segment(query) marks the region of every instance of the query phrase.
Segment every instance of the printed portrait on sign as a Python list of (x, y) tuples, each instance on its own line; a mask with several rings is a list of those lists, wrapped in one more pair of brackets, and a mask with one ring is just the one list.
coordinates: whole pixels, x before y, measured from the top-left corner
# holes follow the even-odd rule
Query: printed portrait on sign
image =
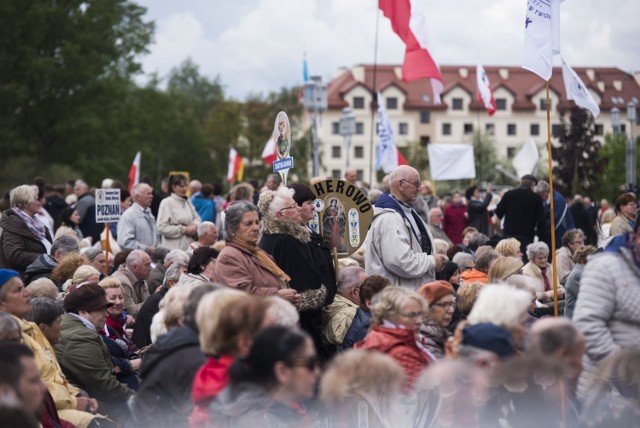
[(338, 252), (345, 252), (347, 248), (346, 243), (345, 230), (346, 232), (346, 217), (344, 207), (341, 201), (336, 197), (330, 197), (325, 204), (326, 207), (323, 214), (323, 229), (323, 237), (329, 248), (336, 248)]
[(277, 116), (275, 125), (274, 134), (274, 140), (276, 144), (276, 152), (278, 159), (282, 159), (290, 157), (290, 149), (291, 145), (290, 138), (290, 130), (289, 121), (287, 116), (285, 112), (280, 112)]

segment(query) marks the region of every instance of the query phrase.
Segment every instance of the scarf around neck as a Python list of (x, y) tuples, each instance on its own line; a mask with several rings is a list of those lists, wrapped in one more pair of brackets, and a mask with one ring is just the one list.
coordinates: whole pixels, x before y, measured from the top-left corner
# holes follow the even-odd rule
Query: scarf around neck
[(28, 228), (39, 240), (43, 240), (46, 236), (45, 231), (45, 226), (36, 218), (29, 215), (23, 210), (18, 207), (13, 207), (12, 210), (15, 213), (23, 220)]
[(230, 239), (230, 243), (247, 251), (256, 257), (258, 264), (273, 274), (285, 285), (292, 279), (278, 266), (270, 255), (256, 245), (251, 244), (236, 237)]

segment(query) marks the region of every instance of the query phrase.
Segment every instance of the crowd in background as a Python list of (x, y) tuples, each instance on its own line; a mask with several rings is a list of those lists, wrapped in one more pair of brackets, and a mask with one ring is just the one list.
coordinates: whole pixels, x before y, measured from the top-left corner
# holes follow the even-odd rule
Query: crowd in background
[[(355, 170), (347, 169), (344, 179), (365, 191), (376, 210), (364, 247), (334, 264), (332, 249), (309, 223), (315, 215), (314, 194), (303, 182), (283, 186), (278, 174), (269, 175), (261, 188), (258, 182), (236, 184), (225, 196), (219, 183), (203, 183), (176, 173), (163, 181), (159, 192), (147, 176), (129, 190), (107, 178), (98, 188), (120, 188), (121, 220), (108, 226), (96, 222), (94, 189), (80, 179), (55, 187), (38, 178), (33, 185), (16, 186), (5, 198), (0, 224), (0, 422), (10, 427), (177, 427), (316, 426), (425, 427), (634, 426), (640, 418), (640, 242), (635, 194), (622, 193), (611, 209), (605, 199), (597, 206), (586, 196), (564, 197), (534, 176), (523, 176), (519, 186), (495, 194), (491, 186), (438, 196), (414, 168), (400, 166), (375, 189), (357, 181)], [(555, 264), (551, 260), (550, 198), (554, 198)]]

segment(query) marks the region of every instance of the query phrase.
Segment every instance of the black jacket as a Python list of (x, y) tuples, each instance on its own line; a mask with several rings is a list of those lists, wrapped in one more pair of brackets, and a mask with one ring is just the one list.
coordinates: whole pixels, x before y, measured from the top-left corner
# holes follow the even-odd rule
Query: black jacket
[(468, 226), (477, 228), (476, 229), (481, 233), (488, 235), (488, 226), (489, 218), (487, 208), (491, 202), (493, 194), (486, 192), (483, 202), (472, 199), (468, 201), (467, 209), (468, 215)]
[[(25, 272), (24, 277), (24, 281), (26, 285), (37, 279), (44, 277), (49, 279), (53, 270), (57, 265), (56, 260), (51, 256), (47, 254), (41, 254), (33, 263), (28, 266)], [(60, 287), (61, 286), (57, 284)]]
[(159, 337), (156, 343), (145, 352), (140, 370), (141, 384), (135, 396), (131, 402), (132, 413), (135, 419), (135, 426), (156, 428), (163, 427), (188, 427), (188, 417), (192, 410), (191, 393), (193, 379), (199, 368), (206, 362), (206, 357), (201, 353), (197, 331), (186, 325), (171, 330), (166, 334)]
[(333, 259), (330, 249), (324, 242), (322, 237), (317, 233), (311, 231), (311, 242), (308, 244), (311, 250), (312, 259), (319, 265), (323, 283), (327, 289), (327, 297), (325, 303), (327, 305), (333, 302), (334, 297), (337, 292), (337, 284)]
[(500, 219), (506, 216), (504, 224), (504, 233), (505, 237), (514, 237), (520, 241), (522, 252), (526, 253), (526, 246), (531, 243), (536, 235), (543, 241), (548, 242), (546, 230), (546, 225), (543, 202), (540, 196), (535, 193), (528, 186), (522, 186), (519, 188), (511, 190), (506, 193), (496, 208), (495, 213)]
[(131, 339), (135, 344), (138, 349), (140, 349), (151, 344), (151, 340), (150, 329), (154, 315), (159, 312), (159, 303), (169, 290), (165, 287), (162, 287), (159, 292), (154, 293), (144, 302), (139, 311), (136, 318)]

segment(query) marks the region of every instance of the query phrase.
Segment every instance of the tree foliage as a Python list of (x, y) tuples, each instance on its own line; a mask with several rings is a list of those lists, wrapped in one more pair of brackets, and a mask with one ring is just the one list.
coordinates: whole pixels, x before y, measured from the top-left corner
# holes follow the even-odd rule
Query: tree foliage
[(555, 188), (564, 195), (572, 195), (579, 193), (590, 195), (597, 194), (602, 183), (597, 179), (603, 168), (602, 159), (597, 155), (602, 143), (594, 138), (593, 118), (587, 110), (576, 107), (572, 107), (568, 121), (562, 116), (560, 128), (557, 136), (559, 141), (552, 148), (554, 163), (553, 171)]
[[(627, 190), (626, 181), (626, 153), (628, 137), (624, 134), (619, 134), (615, 135), (607, 134), (605, 137), (605, 144), (603, 144), (598, 153), (598, 158), (603, 167), (600, 173), (596, 175), (596, 180), (599, 185), (596, 192), (594, 192), (594, 197), (598, 199), (604, 198), (613, 201), (622, 193)], [(636, 152), (636, 165), (638, 165), (640, 160), (640, 152)], [(636, 139), (636, 146), (638, 142)]]

